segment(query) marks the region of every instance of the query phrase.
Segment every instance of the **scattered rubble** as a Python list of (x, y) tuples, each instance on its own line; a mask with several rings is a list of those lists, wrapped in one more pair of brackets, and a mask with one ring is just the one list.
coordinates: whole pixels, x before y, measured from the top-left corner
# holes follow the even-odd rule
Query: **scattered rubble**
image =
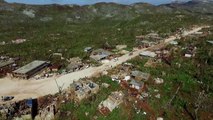
[(41, 20), (39, 21), (45, 22), (52, 21), (54, 19), (51, 17), (44, 17), (39, 19)]
[(176, 41), (171, 41), (170, 44), (173, 45), (178, 45), (178, 42)]
[(159, 99), (162, 98), (160, 97), (162, 96), (158, 93), (158, 94), (154, 96)]
[(35, 16), (35, 11), (31, 9), (27, 10), (26, 8), (23, 12), (23, 14), (31, 18), (34, 18)]
[(164, 83), (164, 80), (161, 78), (155, 78), (154, 80), (155, 84), (160, 84)]
[(74, 57), (76, 58), (71, 58), (69, 61), (69, 63), (67, 67), (66, 68), (67, 73), (68, 72), (72, 72), (77, 71), (83, 69), (84, 66), (87, 66), (83, 64), (81, 59), (78, 57)]
[(117, 50), (121, 50), (127, 48), (127, 45), (117, 45), (116, 48)]
[(149, 59), (144, 65), (144, 67), (153, 67), (153, 68), (157, 67), (157, 66), (160, 62), (160, 60), (158, 59)]
[(26, 39), (15, 39), (17, 40), (12, 40), (12, 43), (15, 44), (19, 44), (23, 43), (27, 41)]
[(158, 117), (157, 120), (163, 120), (163, 118), (162, 117)]
[(163, 39), (156, 33), (150, 33), (148, 34), (144, 36), (145, 35), (136, 36), (136, 41), (137, 45), (138, 45), (144, 48), (152, 46), (157, 44)]
[(2, 101), (8, 101), (14, 99), (14, 96), (0, 96), (2, 97)]
[(102, 83), (102, 85), (100, 85), (106, 88), (110, 87), (110, 85), (106, 83)]

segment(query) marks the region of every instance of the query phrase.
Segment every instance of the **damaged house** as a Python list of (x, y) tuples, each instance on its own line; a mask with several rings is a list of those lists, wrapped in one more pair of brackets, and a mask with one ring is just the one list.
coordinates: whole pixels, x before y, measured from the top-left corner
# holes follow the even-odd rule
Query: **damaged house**
[(15, 61), (13, 60), (8, 60), (4, 61), (6, 60), (1, 60), (0, 63), (0, 77), (2, 75), (6, 75), (6, 73), (11, 72), (14, 68), (12, 67), (16, 66)]
[(128, 62), (122, 64), (121, 69), (122, 70), (126, 72), (131, 71), (134, 67), (135, 66), (131, 63), (126, 63)]
[(95, 50), (91, 53), (90, 58), (94, 59), (96, 61), (100, 61), (106, 59), (112, 55), (112, 53), (106, 50), (102, 49), (99, 49)]
[(84, 66), (81, 59), (78, 57), (74, 57), (76, 58), (72, 58), (68, 61), (70, 62), (66, 68), (66, 71), (71, 72), (73, 72), (80, 69)]
[(149, 47), (157, 44), (157, 42), (158, 44), (161, 39), (162, 41), (162, 38), (156, 33), (150, 33), (146, 35), (144, 35), (136, 36), (136, 43), (141, 46), (144, 47)]
[(123, 102), (124, 94), (122, 91), (114, 91), (116, 92), (112, 92), (106, 100), (101, 102), (98, 107), (99, 110), (101, 114), (106, 115), (107, 115), (111, 112)]
[(140, 92), (142, 92), (145, 88), (145, 83), (142, 81), (131, 80), (130, 84), (129, 82), (130, 87), (135, 89), (139, 91)]
[(137, 71), (132, 71), (131, 73), (131, 77), (136, 80), (141, 80), (148, 81), (151, 77), (152, 76), (148, 73), (146, 73), (139, 71), (135, 70)]
[(74, 96), (75, 101), (79, 102), (84, 99), (90, 97), (94, 94), (96, 94), (99, 90), (99, 85), (91, 81), (82, 81), (78, 82), (74, 82), (72, 85), (72, 89), (74, 90), (75, 98)]

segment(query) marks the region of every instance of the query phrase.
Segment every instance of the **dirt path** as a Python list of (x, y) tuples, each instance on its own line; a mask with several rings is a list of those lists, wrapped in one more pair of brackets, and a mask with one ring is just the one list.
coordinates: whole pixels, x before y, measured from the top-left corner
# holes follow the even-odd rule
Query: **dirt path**
[[(165, 39), (163, 43), (160, 44), (149, 48), (134, 50), (133, 55), (129, 56), (129, 54), (126, 54), (118, 58), (118, 61), (115, 62), (112, 60), (108, 63), (102, 65), (98, 67), (92, 67), (79, 71), (67, 74), (56, 78), (56, 77), (49, 78), (40, 80), (19, 80), (6, 77), (2, 79), (0, 79), (0, 96), (8, 95), (15, 96), (15, 99), (12, 101), (16, 101), (29, 98), (34, 98), (50, 94), (54, 94), (60, 91), (59, 90), (57, 86), (57, 85), (64, 89), (68, 88), (73, 82), (85, 77), (90, 77), (97, 73), (103, 72), (103, 71), (111, 69), (116, 66), (125, 62), (139, 55), (139, 53), (147, 49), (152, 49), (157, 48), (161, 45), (165, 45), (174, 40), (180, 36), (172, 36), (167, 39)], [(184, 33), (184, 36), (186, 36), (202, 29), (204, 27), (197, 27), (199, 28), (195, 28), (192, 30)], [(0, 101), (0, 103), (4, 103), (2, 102)]]

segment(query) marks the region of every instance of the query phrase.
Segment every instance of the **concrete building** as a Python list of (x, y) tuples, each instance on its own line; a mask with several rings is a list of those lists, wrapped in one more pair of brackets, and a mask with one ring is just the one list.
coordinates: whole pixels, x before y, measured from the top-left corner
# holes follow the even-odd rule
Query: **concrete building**
[(39, 72), (47, 67), (48, 67), (49, 63), (45, 61), (42, 61), (36, 60), (32, 62), (14, 71), (13, 72), (13, 76), (16, 77), (27, 79), (30, 78), (30, 77), (35, 75)]
[(71, 86), (71, 88), (74, 89), (75, 96), (74, 98), (76, 102), (79, 102), (84, 99), (89, 97), (94, 94), (98, 94), (97, 93), (99, 90), (99, 85), (91, 81), (86, 80), (88, 81), (84, 81), (74, 82)]

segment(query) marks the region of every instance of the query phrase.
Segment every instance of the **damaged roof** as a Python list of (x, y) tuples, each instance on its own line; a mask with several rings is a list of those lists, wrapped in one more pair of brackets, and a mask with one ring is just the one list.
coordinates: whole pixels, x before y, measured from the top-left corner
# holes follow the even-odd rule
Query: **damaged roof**
[(103, 49), (96, 49), (98, 50), (94, 50), (91, 55), (90, 57), (95, 60), (98, 61), (107, 57), (111, 55), (112, 53)]
[(149, 79), (150, 75), (149, 73), (145, 73), (140, 71), (132, 71), (131, 74), (131, 76), (135, 77), (139, 77), (144, 79), (147, 80)]
[(131, 80), (130, 84), (135, 86), (142, 87), (144, 84), (144, 82), (140, 81)]
[(14, 63), (16, 61), (12, 60), (7, 60), (9, 61), (0, 61), (0, 68), (7, 66)]

